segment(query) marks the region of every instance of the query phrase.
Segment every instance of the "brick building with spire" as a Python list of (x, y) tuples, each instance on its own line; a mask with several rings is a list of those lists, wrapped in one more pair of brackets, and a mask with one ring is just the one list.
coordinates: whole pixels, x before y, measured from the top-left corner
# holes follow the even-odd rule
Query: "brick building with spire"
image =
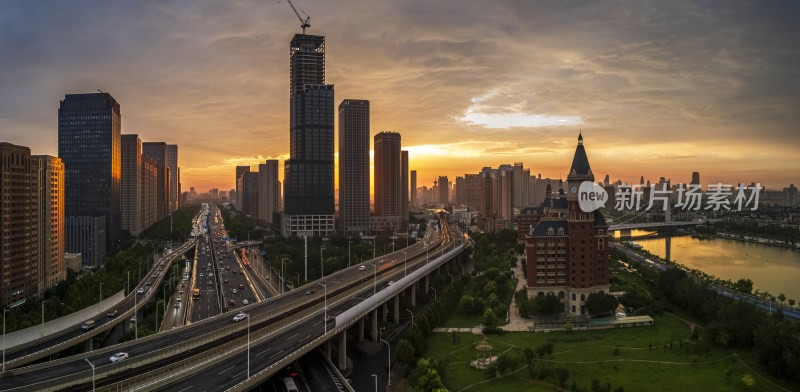
[(564, 312), (570, 315), (588, 315), (585, 305), (588, 295), (595, 292), (609, 293), (609, 271), (608, 226), (600, 211), (585, 212), (580, 209), (578, 198), (578, 190), (584, 181), (594, 182), (594, 176), (591, 170), (583, 143), (582, 135), (578, 135), (578, 142), (567, 180), (567, 192), (560, 188), (558, 198), (552, 199), (549, 194), (543, 205), (543, 216), (539, 222), (531, 228), (526, 240), (527, 276), (527, 291), (529, 297), (551, 295), (557, 296), (564, 306)]

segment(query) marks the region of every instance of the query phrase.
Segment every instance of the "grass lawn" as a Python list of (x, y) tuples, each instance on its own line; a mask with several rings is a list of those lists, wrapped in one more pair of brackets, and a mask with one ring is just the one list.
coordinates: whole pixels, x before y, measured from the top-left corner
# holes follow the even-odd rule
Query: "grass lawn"
[[(540, 333), (519, 332), (485, 336), (493, 348), (492, 356), (511, 348), (518, 350), (528, 347), (533, 349), (547, 342), (553, 343), (554, 351), (551, 358), (536, 363), (545, 363), (548, 368), (565, 367), (571, 375), (565, 386), (571, 387), (573, 381), (581, 388), (589, 389), (591, 380), (598, 379), (602, 386), (611, 385), (612, 389), (622, 386), (628, 391), (766, 391), (777, 390), (773, 385), (744, 367), (730, 350), (726, 350), (704, 343), (699, 344), (689, 341), (690, 331), (687, 324), (668, 314), (654, 317), (655, 326), (621, 329)], [(450, 391), (458, 391), (468, 387), (467, 391), (543, 391), (552, 389), (531, 378), (526, 369), (490, 380), (485, 371), (472, 368), (469, 362), (476, 359), (478, 354), (474, 347), (484, 336), (465, 333), (456, 334), (461, 340), (454, 343), (452, 333), (434, 333), (428, 339), (428, 356), (440, 362), (444, 368), (443, 381)], [(740, 381), (744, 374), (751, 374), (757, 383), (752, 389), (747, 387)], [(739, 354), (748, 364), (752, 358), (750, 352)]]

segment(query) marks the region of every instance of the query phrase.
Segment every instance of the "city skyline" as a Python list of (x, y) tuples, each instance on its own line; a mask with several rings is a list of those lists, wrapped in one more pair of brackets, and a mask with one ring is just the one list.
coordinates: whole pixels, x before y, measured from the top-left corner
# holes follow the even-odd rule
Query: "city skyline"
[[(797, 182), (796, 152), (800, 136), (792, 127), (800, 115), (797, 103), (799, 51), (791, 44), (799, 29), (792, 22), (798, 6), (725, 2), (724, 13), (712, 5), (664, 4), (660, 10), (637, 4), (624, 8), (598, 4), (573, 8), (559, 4), (377, 3), (358, 13), (355, 3), (330, 4), (308, 0), (299, 5), (312, 16), (309, 34), (325, 35), (329, 49), (325, 81), (337, 85), (336, 105), (343, 99), (359, 97), (371, 100), (371, 136), (384, 130), (401, 133), (420, 187), (441, 176), (455, 177), (517, 161), (548, 178), (566, 178), (561, 163), (571, 155), (571, 142), (580, 130), (594, 141), (593, 160), (608, 173), (629, 183), (666, 177), (675, 182), (689, 182), (692, 171), (700, 171), (704, 185), (717, 182), (759, 182), (774, 190)], [(287, 4), (242, 3), (235, 4), (202, 4), (180, 9), (158, 4), (71, 6), (32, 4), (7, 4), (0, 47), (15, 55), (3, 67), (0, 85), (6, 93), (0, 104), (0, 123), (6, 140), (44, 154), (57, 155), (57, 100), (69, 93), (108, 91), (125, 106), (121, 133), (138, 133), (144, 141), (168, 138), (181, 146), (180, 167), (184, 189), (235, 188), (230, 174), (236, 164), (255, 167), (266, 159), (288, 159), (289, 106), (284, 81), (289, 68), (284, 44), (300, 29)], [(94, 45), (82, 44), (96, 34), (105, 38)], [(51, 29), (74, 32), (65, 39)], [(27, 20), (24, 28), (14, 20)]]

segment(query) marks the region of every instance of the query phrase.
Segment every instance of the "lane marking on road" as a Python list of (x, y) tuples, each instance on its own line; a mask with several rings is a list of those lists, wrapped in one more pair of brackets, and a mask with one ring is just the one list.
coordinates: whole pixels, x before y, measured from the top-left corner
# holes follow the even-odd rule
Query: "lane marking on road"
[(245, 370), (246, 371), (242, 371), (232, 376), (231, 378), (237, 378), (237, 376), (238, 376), (245, 373), (247, 371)]
[(293, 335), (287, 338), (289, 339), (286, 340), (290, 340), (295, 337), (299, 334), (299, 333), (300, 332), (296, 333)]
[(182, 392), (187, 390), (193, 387), (193, 385), (188, 387), (187, 387), (177, 392)]
[(222, 372), (220, 372), (216, 374), (220, 375), (225, 372), (234, 368), (234, 366), (232, 366), (226, 369), (221, 371)]

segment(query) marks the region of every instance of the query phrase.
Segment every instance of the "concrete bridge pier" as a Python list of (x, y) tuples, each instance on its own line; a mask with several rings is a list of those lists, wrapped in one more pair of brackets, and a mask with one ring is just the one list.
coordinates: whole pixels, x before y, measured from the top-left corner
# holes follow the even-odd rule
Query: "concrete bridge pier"
[(332, 359), (331, 354), (331, 348), (332, 346), (331, 339), (326, 340), (323, 345), (324, 352), (326, 357), (330, 360)]
[(416, 295), (417, 287), (417, 283), (416, 281), (410, 286), (411, 292), (411, 306), (414, 307), (416, 306)]
[(338, 354), (338, 364), (339, 370), (345, 370), (347, 366), (346, 345), (346, 329), (340, 333), (339, 337)]
[(393, 314), (394, 320), (395, 323), (399, 324), (399, 315), (400, 311), (399, 304), (399, 294), (394, 297), (394, 310)]
[(358, 331), (359, 329), (358, 340), (359, 342), (363, 342), (365, 333), (364, 332), (365, 326), (365, 322), (364, 317), (363, 317), (359, 319), (359, 326)]
[(425, 276), (424, 281), (424, 291), (426, 295), (428, 295), (430, 290), (430, 276), (429, 274)]
[(373, 342), (378, 342), (378, 312), (377, 308), (372, 311), (372, 318), (371, 316), (372, 322), (371, 335)]

